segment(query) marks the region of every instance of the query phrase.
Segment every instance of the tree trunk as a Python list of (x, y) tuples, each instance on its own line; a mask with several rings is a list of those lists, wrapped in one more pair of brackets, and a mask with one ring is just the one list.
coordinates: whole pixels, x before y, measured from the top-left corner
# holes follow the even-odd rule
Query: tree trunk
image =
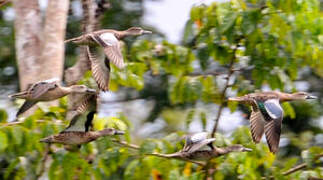
[(43, 79), (57, 78), (62, 79), (64, 66), (64, 51), (65, 53), (64, 45), (64, 41), (66, 28), (69, 0), (50, 0), (48, 5), (46, 14), (44, 31), (43, 35), (44, 39), (42, 47), (43, 47), (42, 54), (41, 68), (39, 74), (40, 78)]
[(40, 67), (41, 43), (41, 31), (42, 33), (41, 24), (41, 17), (39, 7), (38, 0), (14, 0), (13, 5), (15, 12), (15, 41), (17, 60), (19, 69), (20, 89), (25, 90), (28, 84), (33, 83), (38, 80), (37, 78), (39, 74)]
[[(42, 18), (39, 7), (38, 0), (14, 0), (13, 4), (15, 11), (15, 42), (19, 74), (20, 89), (25, 90), (29, 84), (42, 80), (53, 78), (62, 79), (64, 62), (64, 40), (65, 34), (69, 0), (49, 0), (46, 14), (44, 26), (42, 26)], [(30, 114), (30, 112), (26, 114)]]

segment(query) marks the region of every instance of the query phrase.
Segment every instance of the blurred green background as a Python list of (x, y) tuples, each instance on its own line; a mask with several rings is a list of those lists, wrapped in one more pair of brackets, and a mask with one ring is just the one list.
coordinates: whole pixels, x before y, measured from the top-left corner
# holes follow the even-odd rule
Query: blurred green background
[[(7, 98), (8, 94), (18, 91), (18, 79), (14, 45), (13, 10), (10, 4), (0, 8), (0, 103), (0, 179), (188, 179), (206, 179), (206, 170), (196, 165), (184, 161), (143, 156), (144, 153), (153, 152), (171, 153), (181, 149), (183, 143), (182, 136), (188, 133), (204, 131), (212, 131), (218, 111), (222, 109), (219, 118), (215, 145), (224, 146), (235, 144), (242, 144), (253, 149), (251, 153), (235, 153), (214, 159), (210, 162), (215, 171), (209, 175), (215, 179), (259, 179), (272, 176), (276, 179), (308, 179), (312, 177), (323, 178), (322, 159), (314, 158), (323, 153), (323, 45), (322, 3), (318, 0), (244, 0), (234, 0), (229, 2), (203, 1), (191, 3), (186, 11), (180, 9), (185, 7), (190, 3), (183, 0), (176, 3), (164, 0), (110, 0), (111, 7), (105, 11), (101, 22), (101, 27), (122, 30), (132, 26), (141, 26), (154, 32), (153, 36), (145, 36), (137, 38), (126, 38), (125, 43), (124, 54), (127, 65), (126, 72), (112, 68), (111, 92), (101, 94), (102, 102), (99, 113), (95, 120), (95, 130), (110, 126), (128, 131), (124, 140), (140, 146), (139, 151), (126, 148), (112, 142), (110, 138), (104, 138), (83, 146), (79, 152), (67, 152), (59, 145), (52, 145), (47, 158), (48, 147), (38, 142), (40, 138), (59, 132), (69, 123), (64, 120), (67, 107), (67, 98), (61, 99), (59, 107), (40, 107), (33, 115), (27, 118), (24, 123), (13, 126), (5, 126), (7, 122), (12, 120), (21, 101), (12, 101)], [(269, 152), (265, 141), (257, 145), (252, 142), (249, 130), (248, 116), (250, 108), (227, 102), (225, 98), (257, 91), (277, 90), (286, 92), (305, 91), (320, 97), (314, 101), (286, 103), (282, 104), (285, 111), (279, 154), (273, 155)], [(70, 4), (70, 10), (67, 27), (66, 39), (80, 35), (81, 12), (81, 1), (73, 0)], [(65, 68), (72, 66), (77, 61), (78, 46), (68, 44), (66, 48)], [(300, 163), (305, 163), (309, 167), (285, 176), (284, 172)], [(183, 24), (176, 33), (164, 31), (178, 20)], [(91, 76), (88, 72), (81, 83), (92, 84)], [(187, 13), (187, 19), (181, 20), (182, 14)], [(38, 124), (36, 120), (46, 120)], [(232, 67), (237, 71), (231, 72)]]

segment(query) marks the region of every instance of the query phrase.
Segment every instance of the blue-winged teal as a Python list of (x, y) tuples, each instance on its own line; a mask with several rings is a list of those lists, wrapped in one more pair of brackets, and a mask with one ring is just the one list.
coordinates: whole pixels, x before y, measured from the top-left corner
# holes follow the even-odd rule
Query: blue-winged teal
[(271, 152), (276, 153), (278, 150), (280, 138), (282, 121), (283, 117), (283, 110), (280, 104), (281, 102), (297, 100), (314, 99), (317, 97), (312, 96), (305, 92), (298, 92), (290, 94), (274, 91), (272, 92), (265, 92), (253, 93), (249, 94), (239, 97), (234, 97), (227, 99), (230, 101), (235, 101), (247, 104), (252, 106), (252, 110), (250, 118), (250, 122), (252, 138), (255, 143), (259, 143), (264, 133), (265, 133), (268, 145)]
[(206, 160), (226, 154), (232, 152), (244, 152), (251, 151), (251, 149), (245, 147), (239, 144), (226, 147), (219, 148), (212, 145), (212, 142), (215, 141), (215, 138), (207, 138), (208, 133), (204, 132), (200, 133), (197, 133), (191, 136), (187, 136), (185, 144), (182, 150), (178, 152), (170, 154), (165, 154), (164, 157), (181, 158), (195, 160)]
[(83, 85), (73, 85), (68, 87), (64, 87), (60, 85), (58, 79), (48, 79), (50, 80), (41, 81), (31, 85), (29, 87), (26, 91), (21, 92), (14, 94), (8, 96), (12, 98), (17, 98), (24, 99), (26, 100), (22, 106), (18, 111), (16, 115), (17, 116), (18, 116), (23, 113), (29, 109), (38, 102), (41, 101), (49, 101), (57, 99), (72, 93), (97, 94), (95, 89), (91, 89)]
[(85, 105), (85, 106), (81, 108), (76, 110), (76, 111), (80, 111), (79, 112), (75, 114), (68, 127), (57, 135), (52, 135), (48, 137), (41, 139), (40, 142), (51, 143), (57, 143), (67, 145), (79, 145), (87, 143), (95, 140), (100, 137), (104, 136), (115, 135), (121, 135), (125, 133), (122, 131), (116, 130), (112, 128), (107, 128), (100, 131), (89, 131), (91, 126), (92, 126), (92, 121), (94, 117), (94, 115), (96, 111), (91, 111), (87, 113), (82, 114), (78, 113), (85, 110), (83, 108), (88, 105)]
[(132, 27), (128, 29), (123, 31), (119, 31), (110, 29), (105, 29), (96, 31), (82, 35), (78, 37), (67, 40), (64, 42), (73, 42), (77, 44), (84, 45), (99, 45), (104, 48), (104, 51), (108, 59), (119, 68), (124, 68), (124, 62), (119, 41), (120, 40), (127, 36), (138, 36), (144, 34), (149, 34), (153, 32), (149, 31), (146, 31), (139, 27)]

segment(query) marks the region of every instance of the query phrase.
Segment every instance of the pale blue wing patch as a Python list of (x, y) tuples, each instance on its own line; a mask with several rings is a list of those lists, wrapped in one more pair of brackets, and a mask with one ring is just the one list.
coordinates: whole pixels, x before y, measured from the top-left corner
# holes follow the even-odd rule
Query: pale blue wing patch
[(99, 36), (102, 41), (108, 46), (114, 46), (118, 44), (119, 42), (118, 40), (113, 33), (104, 33)]
[(281, 119), (283, 116), (283, 110), (280, 104), (278, 99), (271, 99), (266, 101), (265, 100), (264, 105), (266, 110), (269, 116), (273, 119)]
[(197, 133), (191, 136), (186, 137), (186, 140), (185, 145), (183, 149), (183, 151), (188, 152), (196, 152), (194, 151), (199, 150), (208, 144), (216, 140), (214, 139), (216, 138), (209, 138), (208, 140), (208, 133), (206, 132), (200, 132), (202, 133)]

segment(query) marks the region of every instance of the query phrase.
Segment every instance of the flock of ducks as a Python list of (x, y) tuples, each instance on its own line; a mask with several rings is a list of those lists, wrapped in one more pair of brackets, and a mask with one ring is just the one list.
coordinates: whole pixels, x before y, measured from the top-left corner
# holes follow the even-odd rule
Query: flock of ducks
[[(80, 145), (93, 141), (102, 136), (119, 135), (125, 134), (124, 132), (111, 128), (107, 128), (100, 131), (91, 131), (92, 122), (96, 111), (96, 103), (98, 94), (97, 90), (89, 88), (83, 85), (74, 85), (67, 87), (61, 86), (58, 79), (50, 79), (33, 84), (25, 91), (10, 95), (9, 97), (16, 98), (25, 99), (24, 103), (17, 112), (17, 117), (29, 109), (38, 102), (43, 101), (49, 101), (57, 99), (73, 93), (85, 94), (77, 107), (72, 111), (71, 116), (66, 119), (70, 121), (70, 125), (58, 134), (41, 139), (40, 142), (49, 143), (55, 143), (64, 144), (68, 150), (70, 145), (80, 147)], [(264, 133), (270, 150), (273, 154), (278, 151), (283, 115), (283, 110), (280, 103), (286, 101), (312, 99), (317, 98), (304, 92), (299, 92), (290, 94), (275, 91), (273, 92), (265, 92), (253, 93), (240, 97), (234, 97), (227, 99), (230, 101), (235, 101), (249, 105), (252, 107), (250, 119), (250, 126), (252, 138), (255, 143), (259, 143)], [(124, 31), (120, 31), (108, 29), (101, 30), (90, 33), (71, 39), (65, 41), (87, 46), (87, 53), (91, 66), (92, 75), (98, 86), (98, 89), (102, 91), (109, 91), (109, 85), (110, 61), (117, 67), (121, 69), (125, 67), (125, 63), (121, 51), (120, 40), (127, 36), (136, 36), (153, 33), (150, 31), (146, 31), (139, 27), (133, 27)], [(243, 152), (252, 150), (241, 145), (237, 145), (221, 148), (216, 147), (211, 144), (216, 138), (207, 138), (208, 135), (205, 131), (191, 136), (187, 136), (185, 144), (182, 150), (178, 152), (165, 155), (168, 157), (187, 159), (208, 159), (231, 152)], [(91, 49), (98, 46), (102, 47), (106, 56), (104, 60), (98, 60)]]

